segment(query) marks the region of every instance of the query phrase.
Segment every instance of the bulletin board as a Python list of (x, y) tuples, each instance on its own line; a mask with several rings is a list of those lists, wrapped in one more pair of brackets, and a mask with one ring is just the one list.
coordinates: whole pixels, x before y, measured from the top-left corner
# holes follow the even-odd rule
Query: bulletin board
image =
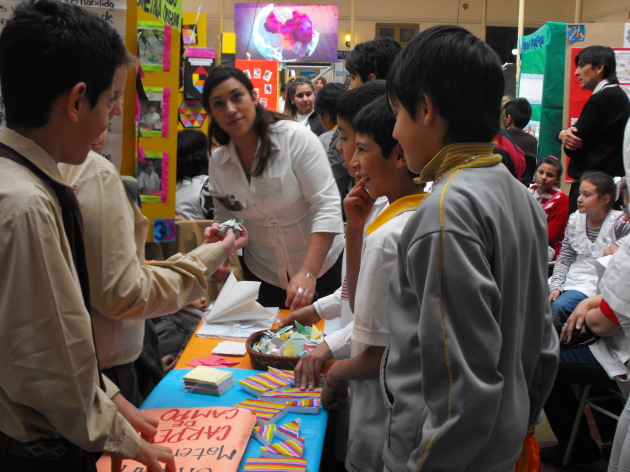
[(550, 154), (558, 156), (562, 148), (556, 139), (557, 132), (562, 126), (564, 83), (563, 78), (566, 34), (566, 23), (549, 22), (531, 34), (521, 38), (521, 74), (519, 80), (519, 97), (527, 98), (532, 107), (532, 119), (525, 129), (533, 133), (539, 141), (538, 152), (538, 157), (546, 156)]
[(246, 74), (250, 79), (253, 85), (255, 94), (258, 98), (258, 102), (267, 109), (273, 111), (278, 111), (278, 97), (279, 93), (278, 86), (278, 62), (269, 60), (242, 60), (236, 59), (235, 66)]

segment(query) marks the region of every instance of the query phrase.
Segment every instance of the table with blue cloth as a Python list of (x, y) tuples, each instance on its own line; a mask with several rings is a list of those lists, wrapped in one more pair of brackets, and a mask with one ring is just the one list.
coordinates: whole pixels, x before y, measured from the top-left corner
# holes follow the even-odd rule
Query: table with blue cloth
[[(214, 406), (232, 406), (248, 398), (256, 398), (240, 388), (237, 381), (256, 374), (260, 371), (242, 369), (217, 367), (218, 369), (232, 371), (234, 378), (234, 385), (220, 397), (187, 392), (184, 387), (183, 377), (192, 369), (175, 369), (168, 373), (160, 382), (142, 405), (141, 409), (209, 407)], [(304, 455), (307, 460), (307, 472), (315, 472), (319, 470), (328, 414), (322, 407), (318, 415), (289, 413), (276, 424), (281, 425), (301, 417), (300, 436), (306, 437)], [(253, 438), (249, 441), (238, 471), (243, 471), (247, 458), (260, 457), (260, 447), (263, 445)], [(279, 441), (274, 439), (274, 443)]]

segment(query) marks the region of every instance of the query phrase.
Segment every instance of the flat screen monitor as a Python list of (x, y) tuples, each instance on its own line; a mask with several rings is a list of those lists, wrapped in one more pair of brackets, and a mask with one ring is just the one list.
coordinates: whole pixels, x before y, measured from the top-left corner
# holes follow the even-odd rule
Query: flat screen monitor
[(274, 4), (236, 3), (234, 18), (236, 38), (236, 59), (246, 59), (249, 52), (251, 59), (263, 59), (290, 62), (336, 62), (337, 51), (338, 5)]

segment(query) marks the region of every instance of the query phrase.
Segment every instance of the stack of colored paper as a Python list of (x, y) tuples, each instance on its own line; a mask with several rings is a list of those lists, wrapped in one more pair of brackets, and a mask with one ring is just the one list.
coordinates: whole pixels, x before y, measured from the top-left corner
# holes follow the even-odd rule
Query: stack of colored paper
[(260, 448), (260, 453), (261, 457), (282, 458), (287, 457), (302, 458), (304, 451), (304, 444), (305, 438), (296, 438), (288, 440), (282, 442), (268, 445)]
[(233, 385), (233, 374), (227, 371), (205, 366), (198, 366), (183, 377), (184, 381), (184, 385), (186, 389), (193, 393), (198, 393), (216, 396), (220, 396)]
[(271, 391), (260, 395), (259, 399), (271, 402), (284, 403), (289, 401), (309, 399), (317, 399), (321, 400), (322, 387), (316, 387), (312, 390), (303, 390), (303, 391), (296, 387), (289, 388), (286, 388), (275, 391)]

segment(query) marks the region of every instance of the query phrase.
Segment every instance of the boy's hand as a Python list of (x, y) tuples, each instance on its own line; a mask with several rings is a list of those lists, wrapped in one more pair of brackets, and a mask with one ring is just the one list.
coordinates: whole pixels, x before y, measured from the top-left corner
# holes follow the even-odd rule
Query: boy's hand
[[(146, 472), (176, 472), (175, 460), (171, 449), (167, 447), (151, 444), (143, 439), (141, 439), (140, 449), (134, 460), (143, 464), (147, 467)], [(112, 472), (121, 472), (121, 460), (112, 457)], [(164, 463), (164, 468), (160, 463)]]
[(363, 229), (366, 221), (371, 211), (374, 204), (374, 201), (365, 188), (367, 180), (357, 175), (357, 182), (344, 199), (343, 203), (346, 215), (346, 228)]
[(341, 410), (348, 404), (348, 381), (335, 381), (331, 373), (334, 369), (334, 365), (327, 375), (324, 385), (321, 398), (323, 407), (329, 410)]
[(319, 386), (321, 368), (328, 360), (332, 359), (332, 353), (327, 343), (325, 341), (301, 358), (294, 370), (295, 382), (295, 386), (301, 390), (313, 390), (314, 387)]
[(279, 324), (279, 328), (282, 328), (286, 326), (293, 325), (296, 320), (303, 325), (307, 326), (311, 326), (317, 323), (320, 319), (320, 318), (312, 304), (294, 311), (282, 319)]
[(112, 401), (116, 406), (119, 412), (131, 425), (135, 430), (139, 432), (142, 438), (149, 442), (152, 442), (157, 432), (157, 427), (159, 424), (159, 420), (143, 412), (137, 408), (127, 400), (124, 397), (119, 391), (112, 397)]
[(214, 223), (211, 227), (206, 228), (204, 232), (205, 239), (203, 244), (216, 242), (223, 248), (226, 253), (227, 257), (230, 257), (232, 253), (241, 248), (247, 243), (248, 237), (247, 231), (243, 225), (239, 223), (239, 227), (241, 228), (241, 233), (238, 238), (230, 228), (224, 235), (219, 234), (220, 225), (218, 223)]

